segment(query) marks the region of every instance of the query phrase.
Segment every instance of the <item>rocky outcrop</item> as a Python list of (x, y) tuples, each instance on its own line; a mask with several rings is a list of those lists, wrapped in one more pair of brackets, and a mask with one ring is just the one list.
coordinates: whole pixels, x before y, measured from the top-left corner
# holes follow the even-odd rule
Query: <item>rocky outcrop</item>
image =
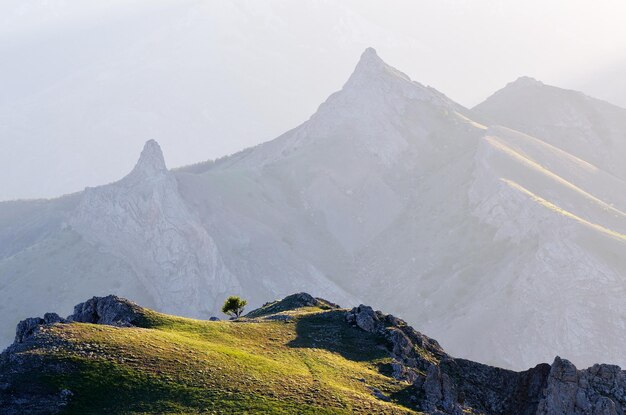
[(459, 415), (468, 413), (498, 415), (626, 415), (626, 372), (613, 365), (595, 365), (585, 370), (578, 370), (568, 361), (557, 357), (552, 365), (542, 364), (523, 372), (516, 372), (448, 356), (436, 341), (418, 332), (396, 317), (375, 311), (370, 306), (360, 305), (347, 312), (345, 317), (348, 323), (367, 332), (380, 335), (394, 361), (391, 365), (391, 376), (410, 384), (414, 395), (412, 399), (417, 409), (427, 413)]
[[(281, 300), (265, 303), (259, 308), (248, 313), (245, 317), (254, 318), (268, 316), (278, 313), (294, 310), (305, 307), (318, 307), (324, 309), (340, 308), (338, 305), (321, 298), (316, 298), (307, 293), (302, 292), (287, 296)], [(276, 319), (276, 315), (272, 318)]]
[(140, 307), (130, 301), (113, 295), (103, 297), (94, 297), (87, 301), (79, 304), (74, 307), (74, 313), (68, 317), (69, 321), (97, 324), (131, 327), (140, 315)]
[(347, 322), (368, 332), (381, 335), (386, 341), (388, 349), (396, 360), (409, 366), (425, 369), (430, 365), (430, 361), (436, 361), (448, 356), (435, 339), (430, 338), (415, 330), (403, 320), (392, 315), (386, 315), (379, 311), (375, 311), (370, 307), (363, 304), (347, 312), (346, 317)]
[(19, 322), (16, 329), (15, 343), (21, 343), (25, 341), (30, 338), (39, 327), (43, 325), (47, 325), (57, 323), (64, 323), (68, 321), (60, 317), (55, 313), (46, 313), (43, 318), (36, 317), (34, 318), (28, 318)]
[(59, 316), (55, 313), (46, 313), (43, 318), (38, 317), (28, 318), (19, 322), (16, 329), (16, 333), (14, 345), (22, 343), (32, 338), (37, 332), (41, 326), (49, 325), (57, 323), (63, 323), (76, 322), (108, 325), (124, 327), (132, 326), (140, 316), (141, 307), (130, 301), (113, 295), (103, 297), (94, 297), (85, 302), (75, 305), (73, 314), (64, 319)]
[(626, 411), (626, 372), (621, 370), (618, 366), (602, 364), (597, 364), (585, 370), (577, 370), (575, 366), (567, 360), (557, 357), (552, 365), (547, 381), (547, 386), (544, 392), (544, 396), (539, 405), (539, 414), (551, 415), (569, 414), (574, 415), (623, 415)]

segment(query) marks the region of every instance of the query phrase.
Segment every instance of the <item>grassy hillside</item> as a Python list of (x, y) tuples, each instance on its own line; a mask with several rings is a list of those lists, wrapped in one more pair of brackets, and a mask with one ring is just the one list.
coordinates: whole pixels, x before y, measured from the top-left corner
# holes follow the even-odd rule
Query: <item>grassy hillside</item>
[[(283, 303), (274, 303), (236, 321), (202, 321), (166, 315), (142, 308), (138, 327), (119, 327), (80, 323), (44, 325), (40, 328), (36, 342), (19, 353), (33, 367), (23, 368), (14, 386), (53, 394), (66, 389), (73, 394), (63, 412), (71, 414), (199, 414), (396, 414), (417, 413), (409, 409), (408, 384), (385, 374), (391, 361), (378, 336), (348, 325), (345, 321), (345, 311), (323, 304), (293, 309)], [(389, 402), (375, 397), (374, 387), (390, 398)]]

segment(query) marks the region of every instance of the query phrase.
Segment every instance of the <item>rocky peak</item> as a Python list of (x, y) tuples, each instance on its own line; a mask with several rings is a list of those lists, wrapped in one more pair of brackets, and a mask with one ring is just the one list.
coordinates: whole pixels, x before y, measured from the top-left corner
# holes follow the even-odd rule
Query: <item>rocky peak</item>
[(371, 87), (386, 79), (400, 79), (408, 82), (412, 82), (407, 75), (385, 63), (378, 55), (375, 49), (368, 47), (362, 54), (356, 66), (354, 71), (345, 86), (360, 87)]
[(151, 139), (146, 142), (141, 153), (138, 161), (134, 168), (128, 176), (148, 176), (148, 177), (163, 173), (167, 171), (167, 169), (162, 151), (159, 145), (155, 140)]
[(506, 86), (517, 87), (535, 87), (544, 86), (544, 84), (540, 81), (534, 78), (527, 76), (522, 76), (510, 83)]
[(385, 70), (386, 64), (378, 55), (375, 49), (371, 47), (365, 49), (360, 58), (355, 69), (355, 73), (360, 72), (367, 72), (374, 73), (379, 72)]

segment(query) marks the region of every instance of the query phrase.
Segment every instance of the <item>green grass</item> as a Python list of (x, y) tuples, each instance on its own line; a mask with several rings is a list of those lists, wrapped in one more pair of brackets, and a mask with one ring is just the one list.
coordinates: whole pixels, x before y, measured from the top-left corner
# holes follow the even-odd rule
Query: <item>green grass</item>
[[(251, 319), (211, 322), (168, 316), (145, 309), (140, 328), (122, 328), (78, 323), (53, 325), (44, 328), (47, 337), (54, 341), (25, 352), (36, 355), (49, 367), (67, 364), (71, 371), (42, 370), (28, 381), (39, 381), (52, 391), (68, 389), (75, 394), (65, 412), (71, 414), (212, 414), (394, 414), (415, 413), (406, 407), (409, 385), (386, 376), (381, 369), (391, 361), (381, 346), (382, 339), (347, 325), (344, 321), (344, 310), (309, 308), (289, 311), (294, 320), (288, 322)], [(395, 400), (384, 402), (372, 396), (371, 387), (376, 387)], [(61, 342), (61, 347), (49, 346)]]

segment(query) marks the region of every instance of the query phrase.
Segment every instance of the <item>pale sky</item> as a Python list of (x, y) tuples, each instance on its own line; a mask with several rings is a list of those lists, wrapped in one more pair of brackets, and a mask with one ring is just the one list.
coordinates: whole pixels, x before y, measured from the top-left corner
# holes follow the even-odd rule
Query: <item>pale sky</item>
[(51, 197), (119, 179), (132, 168), (144, 142), (152, 138), (160, 142), (170, 168), (226, 155), (275, 137), (306, 120), (326, 97), (343, 86), (364, 48), (372, 45), (385, 61), (420, 82), (432, 86), (469, 108), (521, 75), (532, 76), (548, 84), (575, 89), (626, 107), (626, 1), (537, 0), (515, 1), (475, 0), (374, 1), (304, 1), (112, 0), (105, 2), (78, 0), (2, 0), (0, 8), (0, 199)]

